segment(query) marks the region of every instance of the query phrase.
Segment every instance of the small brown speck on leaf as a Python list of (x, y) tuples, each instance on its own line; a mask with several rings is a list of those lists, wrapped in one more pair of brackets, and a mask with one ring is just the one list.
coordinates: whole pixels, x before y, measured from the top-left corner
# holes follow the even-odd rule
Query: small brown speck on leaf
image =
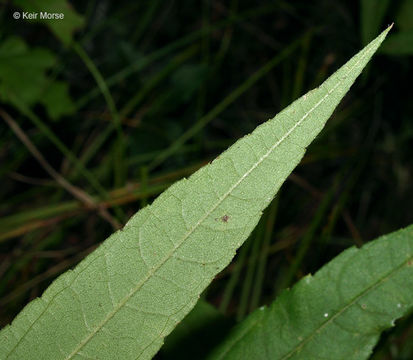
[(223, 222), (227, 223), (229, 219), (229, 216), (228, 215), (224, 215), (224, 217), (223, 215), (221, 219), (222, 221)]

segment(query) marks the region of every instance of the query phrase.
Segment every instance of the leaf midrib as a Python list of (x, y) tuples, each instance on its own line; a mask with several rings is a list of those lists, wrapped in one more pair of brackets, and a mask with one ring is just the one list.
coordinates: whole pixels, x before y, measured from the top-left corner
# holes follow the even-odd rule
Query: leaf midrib
[[(326, 94), (296, 123), (266, 152), (237, 182), (232, 185), (228, 191), (220, 197), (216, 203), (211, 208), (184, 236), (180, 242), (165, 256), (157, 266), (148, 271), (148, 275), (139, 282), (132, 290), (108, 315), (86, 338), (79, 343), (79, 344), (64, 360), (68, 360), (74, 357), (94, 336), (129, 300), (141, 288), (172, 256), (184, 243), (187, 238), (195, 231), (232, 192), (233, 190), (237, 188), (242, 181), (270, 155), (283, 141), (287, 139), (292, 132), (315, 110), (337, 89), (352, 71), (364, 58), (374, 44), (370, 43), (371, 44), (364, 49), (364, 53), (360, 58), (337, 83), (332, 89), (328, 90)], [(8, 356), (12, 354), (31, 327), (30, 327), (13, 349), (9, 352)], [(52, 299), (41, 314), (36, 320), (46, 312), (53, 299)]]

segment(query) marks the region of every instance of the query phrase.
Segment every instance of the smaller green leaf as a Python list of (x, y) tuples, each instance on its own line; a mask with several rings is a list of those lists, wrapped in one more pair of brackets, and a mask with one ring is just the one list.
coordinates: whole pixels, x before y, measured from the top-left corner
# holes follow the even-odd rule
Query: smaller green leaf
[(10, 93), (18, 94), (20, 99), (24, 101), (26, 104), (31, 105), (37, 102), (48, 81), (45, 74), (46, 70), (54, 64), (55, 60), (55, 56), (47, 49), (39, 48), (29, 49), (22, 39), (18, 37), (10, 37), (0, 44), (0, 99), (5, 102), (14, 103)]
[(46, 108), (50, 118), (56, 121), (62, 116), (74, 114), (75, 107), (73, 102), (69, 95), (68, 88), (68, 84), (60, 81), (56, 81), (51, 84), (46, 89), (42, 95), (40, 101)]
[[(81, 28), (84, 23), (84, 19), (73, 9), (70, 3), (65, 0), (13, 0), (14, 4), (19, 7), (24, 11), (38, 13), (37, 20), (29, 20), (32, 21), (38, 21), (43, 23), (50, 28), (51, 31), (67, 46), (72, 40), (74, 32), (78, 29)], [(65, 17), (62, 19), (46, 19), (40, 20), (39, 17), (41, 12), (56, 13), (62, 13)]]
[(253, 313), (235, 329), (226, 340), (212, 355), (210, 359), (258, 359), (285, 360), (334, 359), (359, 360), (368, 358), (382, 331), (394, 325), (395, 320), (409, 313), (413, 308), (413, 224), (407, 228), (382, 237), (365, 245), (360, 249), (353, 247), (343, 252), (314, 275), (308, 275), (301, 280), (290, 290), (285, 290), (269, 308), (261, 308)]
[(75, 107), (69, 95), (68, 84), (60, 81), (52, 81), (47, 77), (46, 73), (54, 64), (56, 60), (54, 54), (48, 50), (43, 48), (34, 48), (30, 49), (22, 39), (18, 37), (9, 37), (0, 46), (0, 100), (4, 102), (19, 106), (13, 102), (16, 94), (26, 105), (31, 106), (38, 103), (43, 104), (52, 120), (58, 120), (61, 116), (73, 114)]

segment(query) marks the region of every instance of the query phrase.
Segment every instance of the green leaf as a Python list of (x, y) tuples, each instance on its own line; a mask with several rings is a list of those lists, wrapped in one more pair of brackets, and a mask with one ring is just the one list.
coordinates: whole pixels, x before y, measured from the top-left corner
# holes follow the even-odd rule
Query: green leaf
[(69, 95), (68, 88), (68, 84), (60, 81), (55, 81), (49, 85), (43, 93), (41, 97), (40, 101), (46, 108), (50, 118), (56, 121), (62, 116), (70, 115), (75, 112), (75, 107)]
[(18, 107), (15, 103), (13, 94), (18, 94), (19, 97), (26, 105), (31, 106), (38, 103), (42, 103), (45, 107), (50, 117), (55, 120), (64, 115), (69, 115), (73, 113), (75, 109), (68, 92), (68, 84), (58, 81), (53, 81), (47, 77), (46, 73), (54, 64), (56, 59), (53, 53), (46, 49), (42, 48), (38, 48), (30, 49), (20, 37), (9, 37), (0, 46), (0, 100), (4, 102), (10, 103)]
[(270, 307), (258, 309), (234, 329), (222, 345), (211, 355), (211, 359), (258, 359), (284, 360), (334, 359), (359, 360), (368, 358), (382, 331), (393, 326), (395, 320), (409, 313), (413, 308), (413, 225), (407, 228), (382, 237), (365, 245), (360, 249), (353, 247), (343, 252), (314, 275), (308, 275), (301, 280), (290, 290), (284, 291)]
[(29, 49), (22, 39), (17, 37), (10, 37), (0, 44), (0, 99), (5, 102), (13, 103), (12, 97), (9, 96), (9, 93), (19, 94), (19, 96), (26, 104), (31, 105), (38, 101), (48, 81), (45, 74), (48, 69), (55, 63), (55, 56), (48, 50), (40, 48)]
[[(65, 0), (13, 0), (13, 3), (24, 11), (38, 13), (37, 20), (29, 20), (36, 22), (36, 21), (41, 22), (48, 26), (53, 33), (67, 46), (72, 40), (74, 32), (84, 24), (84, 18), (75, 12), (70, 3)], [(56, 13), (62, 13), (65, 17), (62, 19), (46, 19), (40, 20), (39, 17), (41, 12)]]
[(322, 129), (335, 108), (386, 36), (388, 28), (319, 87), (300, 98), (271, 120), (258, 127), (253, 133), (241, 139), (215, 160), (191, 176), (173, 185), (156, 199), (151, 206), (144, 208), (131, 218), (122, 231), (115, 233), (73, 270), (65, 273), (52, 283), (41, 298), (32, 301), (0, 335), (0, 358), (15, 359), (149, 359), (158, 351), (164, 339), (194, 306), (200, 294), (212, 280), (232, 259), (237, 248), (243, 243), (257, 223), (263, 210), (270, 202), (284, 181), (301, 159), (307, 147)]

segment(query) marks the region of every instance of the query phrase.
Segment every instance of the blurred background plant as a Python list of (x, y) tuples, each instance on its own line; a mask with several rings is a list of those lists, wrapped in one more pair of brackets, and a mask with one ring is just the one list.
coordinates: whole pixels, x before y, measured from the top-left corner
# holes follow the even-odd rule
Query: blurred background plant
[[(175, 181), (190, 174), (304, 93), (316, 86), (394, 20), (394, 29), (371, 64), (347, 96), (264, 215), (258, 226), (229, 267), (220, 274), (203, 295), (204, 299), (168, 339), (158, 358), (202, 358), (227, 329), (254, 309), (273, 300), (280, 292), (308, 272), (313, 272), (348, 246), (357, 245), (413, 222), (412, 199), (413, 104), (412, 100), (413, 0), (365, 0), (346, 2), (337, 0), (295, 1), (172, 1), (148, 0), (136, 1), (0, 0), (0, 175), (0, 327), (10, 322), (28, 301), (40, 295), (54, 278), (77, 263), (131, 216)], [(395, 329), (384, 334), (373, 359), (413, 359), (413, 322), (411, 317), (400, 321)], [(15, 19), (12, 14), (23, 11), (64, 13), (64, 20), (33, 20)]]

